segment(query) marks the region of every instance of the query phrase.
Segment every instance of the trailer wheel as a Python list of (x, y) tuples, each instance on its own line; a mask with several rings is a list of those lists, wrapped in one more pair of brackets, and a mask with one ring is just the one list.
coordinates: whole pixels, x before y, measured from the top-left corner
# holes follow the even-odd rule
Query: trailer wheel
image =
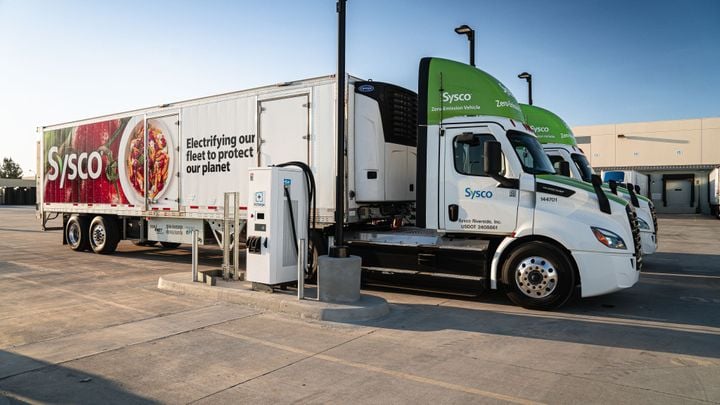
[(324, 237), (320, 233), (315, 231), (311, 231), (308, 246), (307, 258), (308, 260), (308, 266), (305, 275), (305, 281), (309, 283), (314, 283), (317, 281), (318, 267), (318, 262), (319, 256), (326, 254), (327, 248)]
[(90, 248), (88, 237), (89, 225), (89, 221), (87, 217), (74, 215), (69, 218), (65, 228), (65, 237), (68, 244), (73, 251), (83, 251)]
[(90, 246), (95, 253), (104, 254), (113, 253), (116, 249), (119, 242), (119, 231), (116, 222), (110, 218), (101, 216), (96, 216), (90, 224), (89, 231), (89, 242)]
[(174, 249), (178, 248), (181, 244), (182, 243), (168, 242), (160, 242), (161, 246), (166, 249)]
[(558, 308), (566, 303), (573, 295), (575, 283), (575, 275), (571, 264), (565, 252), (548, 243), (534, 241), (522, 245), (513, 250), (504, 262), (502, 272), (502, 283), (507, 296), (516, 304), (527, 308), (545, 310)]

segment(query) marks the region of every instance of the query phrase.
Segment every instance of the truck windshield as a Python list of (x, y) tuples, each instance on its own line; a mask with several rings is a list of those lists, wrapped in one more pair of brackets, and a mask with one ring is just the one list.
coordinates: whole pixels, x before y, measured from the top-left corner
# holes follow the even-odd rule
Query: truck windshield
[(581, 174), (583, 181), (587, 182), (591, 182), (591, 178), (594, 173), (594, 171), (592, 167), (584, 154), (573, 153), (571, 156), (572, 159)]
[(526, 133), (511, 130), (507, 132), (508, 138), (512, 145), (525, 171), (531, 174), (556, 174), (551, 162), (536, 137)]

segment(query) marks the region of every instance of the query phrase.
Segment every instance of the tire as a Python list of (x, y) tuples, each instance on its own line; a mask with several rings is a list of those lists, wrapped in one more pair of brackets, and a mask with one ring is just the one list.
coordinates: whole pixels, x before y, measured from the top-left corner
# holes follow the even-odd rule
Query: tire
[(93, 251), (100, 254), (108, 254), (113, 253), (116, 249), (120, 239), (119, 232), (116, 221), (109, 217), (97, 216), (90, 222), (88, 237), (90, 246)]
[(566, 253), (551, 244), (538, 241), (534, 241), (518, 246), (512, 251), (503, 264), (502, 271), (502, 284), (506, 294), (512, 302), (523, 307), (531, 309), (547, 310), (559, 308), (570, 300), (574, 293), (576, 281), (574, 270)]
[(161, 246), (166, 249), (174, 249), (178, 248), (181, 244), (180, 243), (170, 242), (160, 242)]
[(89, 227), (89, 220), (87, 217), (74, 215), (70, 217), (65, 227), (65, 239), (72, 250), (77, 251), (84, 251), (90, 248), (88, 237)]
[(326, 254), (327, 250), (327, 246), (324, 238), (319, 232), (311, 231), (308, 246), (307, 258), (308, 260), (308, 267), (305, 273), (305, 282), (312, 283), (316, 283), (318, 271), (318, 262), (319, 256)]

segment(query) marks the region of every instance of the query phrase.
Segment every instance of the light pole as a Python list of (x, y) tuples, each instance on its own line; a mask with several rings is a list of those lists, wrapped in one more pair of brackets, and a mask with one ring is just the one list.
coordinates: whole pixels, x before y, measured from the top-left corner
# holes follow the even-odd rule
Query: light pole
[(469, 43), (470, 63), (471, 66), (475, 66), (475, 31), (467, 25), (465, 24), (455, 28), (455, 32), (460, 35), (467, 35)]
[(344, 225), (344, 190), (345, 186), (344, 177), (345, 172), (344, 157), (345, 91), (345, 48), (346, 14), (346, 0), (338, 0), (336, 5), (338, 16), (338, 55), (337, 88), (337, 156), (336, 191), (335, 226), (335, 241), (334, 246), (330, 248), (329, 256), (336, 258), (344, 258), (348, 257), (348, 250), (344, 243), (343, 227)]
[(530, 73), (526, 72), (522, 72), (522, 73), (518, 75), (518, 78), (527, 80), (528, 85), (528, 103), (529, 105), (533, 105), (532, 94), (532, 76)]

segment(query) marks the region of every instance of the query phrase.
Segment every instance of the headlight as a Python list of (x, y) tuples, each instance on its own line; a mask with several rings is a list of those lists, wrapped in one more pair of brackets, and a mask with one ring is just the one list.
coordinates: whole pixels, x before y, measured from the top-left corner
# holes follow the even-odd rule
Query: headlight
[(611, 248), (618, 249), (626, 249), (625, 243), (621, 237), (613, 232), (605, 229), (594, 227), (590, 227), (597, 240), (606, 246)]
[(648, 223), (644, 220), (638, 217), (637, 219), (638, 221), (639, 229), (644, 230), (651, 230), (651, 228)]

